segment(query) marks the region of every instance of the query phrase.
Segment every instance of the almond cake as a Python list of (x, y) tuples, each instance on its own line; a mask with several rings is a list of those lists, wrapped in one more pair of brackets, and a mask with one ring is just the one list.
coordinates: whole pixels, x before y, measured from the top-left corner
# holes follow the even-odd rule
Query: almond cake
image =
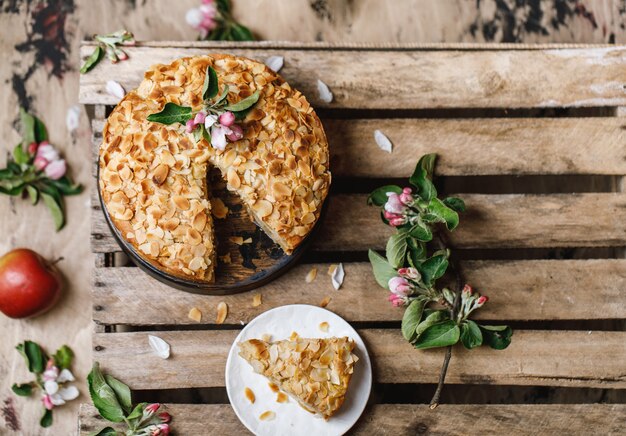
[(318, 339), (307, 339), (293, 335), (291, 339), (272, 342), (255, 339), (248, 340), (238, 344), (240, 348), (240, 356), (250, 363), (255, 372), (263, 375), (296, 400), (307, 411), (320, 415), (326, 419), (330, 418), (343, 404), (349, 383), (353, 373), (355, 363), (360, 359), (352, 352), (356, 344), (349, 337)]
[[(179, 59), (168, 65), (154, 65), (147, 71), (139, 87), (126, 95), (110, 114), (104, 127), (99, 159), (99, 187), (103, 202), (120, 236), (131, 244), (138, 255), (166, 273), (186, 279), (213, 283), (216, 260), (216, 245), (207, 186), (207, 169), (210, 165), (218, 168), (227, 183), (227, 188), (240, 196), (254, 222), (289, 254), (303, 241), (317, 221), (331, 182), (327, 139), (319, 119), (305, 97), (263, 64), (250, 59), (220, 54)], [(261, 97), (240, 123), (244, 138), (227, 144), (224, 150), (214, 149), (206, 138), (197, 140), (179, 123), (166, 125), (148, 121), (147, 116), (161, 111), (167, 102), (190, 107), (195, 111), (203, 106), (202, 88), (209, 66), (215, 70), (220, 89), (227, 87), (227, 103), (236, 103), (258, 91)]]

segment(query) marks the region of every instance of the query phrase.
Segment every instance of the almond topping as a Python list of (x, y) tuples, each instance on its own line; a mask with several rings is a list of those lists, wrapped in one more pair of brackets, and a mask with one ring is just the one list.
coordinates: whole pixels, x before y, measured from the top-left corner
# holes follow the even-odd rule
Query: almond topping
[(323, 322), (319, 324), (319, 330), (323, 332), (328, 332), (329, 326), (328, 322)]
[(276, 402), (281, 403), (287, 403), (288, 401), (288, 397), (285, 393), (281, 392), (280, 391), (277, 395), (277, 397)]
[(198, 308), (194, 307), (189, 311), (188, 317), (193, 320), (197, 322), (200, 322), (202, 318), (202, 314), (200, 310)]
[(255, 403), (255, 395), (251, 389), (247, 387), (244, 390), (246, 398), (253, 404)]
[(237, 245), (242, 245), (243, 243), (243, 237), (239, 236), (231, 236), (228, 240)]
[(258, 216), (262, 218), (269, 216), (272, 212), (273, 211), (273, 207), (271, 203), (269, 201), (261, 199), (256, 202), (252, 207), (255, 212), (257, 212)]
[(241, 182), (238, 174), (237, 173), (234, 169), (230, 168), (227, 173), (227, 181), (230, 186), (235, 189), (237, 189), (241, 186)]
[(330, 264), (328, 268), (327, 274), (331, 276), (334, 274), (336, 267), (337, 269), (337, 264)]
[(193, 225), (194, 229), (200, 232), (205, 228), (207, 221), (207, 217), (205, 213), (204, 212), (200, 212), (194, 217), (193, 221)]
[(172, 196), (172, 200), (176, 206), (178, 208), (182, 210), (188, 210), (190, 207), (190, 203), (188, 199), (179, 195)]
[(261, 305), (262, 303), (262, 298), (261, 294), (258, 293), (253, 296), (252, 306), (255, 307), (257, 307)]
[(321, 301), (320, 306), (320, 307), (325, 308), (330, 302), (332, 297), (328, 296)]
[(272, 336), (271, 335), (266, 333), (262, 335), (262, 340), (266, 342), (270, 342), (272, 338)]
[(274, 392), (279, 392), (279, 387), (275, 384), (271, 382), (269, 383), (268, 384), (269, 388)]
[(211, 211), (213, 216), (219, 219), (222, 219), (226, 217), (229, 211), (228, 207), (224, 203), (220, 198), (215, 197), (210, 199), (211, 207)]
[(226, 303), (224, 302), (220, 302), (217, 307), (217, 313), (216, 324), (223, 324), (228, 314), (228, 307)]
[(274, 420), (276, 415), (275, 414), (273, 411), (266, 411), (262, 413), (259, 418), (262, 421), (269, 421)]
[(312, 268), (308, 273), (305, 279), (306, 284), (307, 283), (310, 283), (314, 281), (316, 277), (317, 273), (317, 268)]
[(153, 180), (156, 185), (162, 185), (165, 181), (169, 172), (169, 167), (162, 163), (158, 165), (153, 174), (152, 180)]

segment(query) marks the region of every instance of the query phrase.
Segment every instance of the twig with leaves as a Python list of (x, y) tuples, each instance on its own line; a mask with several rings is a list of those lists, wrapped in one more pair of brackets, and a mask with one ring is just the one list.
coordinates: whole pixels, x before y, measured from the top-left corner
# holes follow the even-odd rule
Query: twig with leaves
[[(372, 192), (367, 203), (381, 208), (381, 217), (384, 223), (397, 230), (388, 240), (385, 258), (373, 250), (369, 250), (369, 257), (377, 283), (391, 292), (388, 299), (396, 307), (406, 306), (401, 328), (403, 337), (418, 349), (447, 347), (437, 389), (431, 402), (431, 409), (438, 406), (452, 352), (452, 346), (460, 341), (468, 350), (486, 344), (495, 349), (504, 349), (510, 344), (512, 333), (511, 327), (481, 325), (469, 319), (470, 314), (485, 304), (489, 299), (465, 284), (459, 264), (451, 253), (445, 231), (453, 231), (459, 224), (459, 213), (465, 212), (465, 205), (462, 199), (454, 197), (439, 199), (432, 179), (436, 158), (435, 153), (421, 157), (409, 181), (413, 188), (390, 185), (381, 187)], [(456, 290), (437, 287), (437, 281), (445, 275), (450, 265), (456, 278)]]
[(134, 46), (135, 42), (133, 34), (126, 30), (120, 30), (110, 34), (94, 35), (93, 39), (97, 44), (94, 50), (90, 56), (86, 58), (80, 70), (80, 74), (86, 74), (102, 60), (105, 54), (113, 64), (128, 59), (128, 53), (121, 47), (126, 46)]

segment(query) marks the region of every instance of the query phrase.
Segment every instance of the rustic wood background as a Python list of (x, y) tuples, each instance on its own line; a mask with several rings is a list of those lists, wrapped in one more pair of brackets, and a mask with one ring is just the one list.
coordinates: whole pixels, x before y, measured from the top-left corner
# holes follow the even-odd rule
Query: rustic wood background
[[(234, 0), (236, 16), (261, 39), (305, 41), (402, 42), (534, 42), (626, 43), (626, 1), (609, 0), (585, 1), (533, 1), (491, 0), (484, 1), (444, 0), (435, 2), (399, 0), (384, 2), (377, 0), (334, 1), (314, 0)], [(48, 125), (52, 142), (63, 151), (77, 180), (89, 186), (91, 164), (89, 123), (83, 109), (80, 128), (71, 135), (65, 127), (66, 110), (78, 102), (78, 48), (80, 40), (92, 33), (102, 33), (124, 28), (133, 31), (139, 40), (194, 40), (195, 34), (184, 21), (185, 11), (200, 0), (98, 0), (52, 0), (46, 1), (0, 0), (0, 52), (2, 56), (0, 102), (4, 109), (0, 114), (0, 137), (8, 150), (20, 139), (17, 131), (18, 107), (22, 105), (39, 115)], [(0, 315), (0, 375), (0, 434), (71, 434), (75, 433), (77, 405), (88, 400), (84, 383), (79, 386), (83, 395), (69, 406), (55, 410), (55, 425), (44, 432), (37, 426), (42, 408), (38, 400), (15, 397), (10, 391), (11, 383), (30, 380), (23, 361), (13, 347), (24, 339), (37, 340), (51, 351), (66, 342), (78, 353), (74, 368), (77, 378), (84, 380), (91, 363), (91, 330), (90, 274), (94, 264), (89, 247), (89, 192), (67, 201), (68, 224), (65, 230), (55, 235), (51, 220), (42, 206), (34, 208), (24, 201), (0, 197), (0, 230), (5, 237), (0, 241), (0, 253), (19, 246), (31, 247), (51, 259), (62, 256), (66, 259), (59, 264), (69, 283), (65, 296), (55, 311), (33, 320), (14, 321)], [(4, 165), (5, 153), (0, 153), (0, 164)]]

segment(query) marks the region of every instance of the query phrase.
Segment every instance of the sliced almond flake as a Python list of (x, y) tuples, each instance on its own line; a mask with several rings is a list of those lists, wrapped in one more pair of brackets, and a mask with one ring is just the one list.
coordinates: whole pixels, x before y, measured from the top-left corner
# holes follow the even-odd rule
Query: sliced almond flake
[(386, 152), (391, 153), (393, 147), (391, 142), (387, 136), (379, 130), (375, 130), (374, 133), (374, 138), (380, 149)]
[(223, 324), (228, 314), (228, 307), (226, 303), (224, 302), (220, 302), (217, 307), (217, 311), (216, 324)]
[(276, 414), (272, 411), (264, 411), (259, 417), (260, 420), (263, 421), (270, 421), (275, 419)]
[(252, 306), (255, 307), (257, 307), (261, 305), (262, 303), (262, 298), (261, 294), (258, 293), (253, 296)]
[(220, 261), (225, 264), (229, 264), (232, 262), (231, 255), (229, 252), (228, 254), (221, 256), (219, 256)]
[(332, 264), (330, 265), (329, 265), (327, 273), (330, 277), (331, 276), (334, 274), (336, 267), (337, 269), (337, 264)]
[(333, 101), (333, 95), (329, 88), (325, 83), (318, 79), (317, 81), (317, 85), (318, 93), (320, 100), (325, 103), (329, 103)]
[(243, 244), (248, 244), (252, 243), (252, 238), (250, 237), (242, 241)]
[(266, 333), (262, 335), (261, 339), (266, 342), (271, 342), (272, 337), (271, 335)]
[(276, 393), (277, 392), (279, 391), (279, 387), (275, 384), (271, 382), (269, 382), (268, 385), (271, 390)]
[(211, 212), (214, 217), (220, 219), (226, 218), (229, 212), (228, 208), (220, 198), (214, 197), (210, 199), (211, 207)]
[(250, 388), (246, 387), (244, 391), (245, 393), (246, 398), (253, 404), (255, 403), (255, 395), (253, 391)]
[(281, 56), (271, 56), (265, 60), (265, 64), (272, 70), (275, 72), (279, 72), (282, 68), (284, 63), (284, 58)]
[(73, 105), (68, 108), (66, 116), (66, 126), (69, 132), (73, 132), (79, 127), (81, 110), (80, 105)]
[(316, 269), (315, 267), (310, 270), (305, 278), (306, 283), (310, 283), (314, 281), (316, 277), (317, 273), (317, 267)]
[(328, 332), (329, 327), (329, 323), (327, 322), (324, 322), (320, 323), (318, 327), (319, 327), (320, 331), (324, 332)]
[(343, 283), (345, 275), (344, 269), (342, 263), (339, 263), (337, 267), (333, 273), (331, 277), (332, 284), (335, 290), (339, 290)]
[(168, 359), (170, 355), (170, 345), (166, 341), (161, 338), (157, 336), (152, 335), (148, 335), (148, 340), (150, 346), (157, 355), (158, 356), (163, 359)]
[(321, 301), (320, 306), (320, 307), (325, 308), (330, 302), (332, 297), (328, 296)]
[(229, 241), (230, 241), (236, 244), (237, 245), (242, 245), (243, 243), (243, 237), (239, 236), (231, 236), (230, 238), (229, 236)]
[(190, 309), (188, 316), (191, 319), (197, 322), (200, 322), (202, 318), (202, 312), (196, 307), (194, 307)]
[(111, 95), (118, 98), (120, 100), (124, 97), (126, 93), (124, 89), (120, 83), (113, 80), (109, 80), (106, 84), (106, 92)]
[(292, 330), (291, 336), (290, 334), (289, 340), (293, 341), (294, 340), (298, 338), (299, 336), (297, 332), (293, 331)]
[(276, 402), (281, 403), (285, 403), (289, 402), (288, 397), (285, 393), (281, 392), (278, 392)]

